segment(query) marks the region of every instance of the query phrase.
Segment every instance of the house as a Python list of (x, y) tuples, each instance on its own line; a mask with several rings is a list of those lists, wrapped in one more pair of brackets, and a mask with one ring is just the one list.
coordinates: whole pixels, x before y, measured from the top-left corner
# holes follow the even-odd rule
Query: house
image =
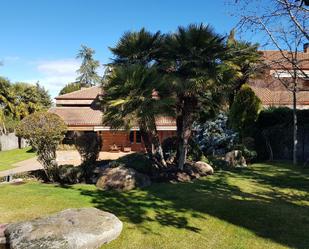
[[(145, 149), (138, 126), (134, 127), (129, 131), (121, 130), (113, 130), (108, 126), (103, 125), (103, 113), (100, 106), (100, 99), (103, 95), (102, 89), (98, 86), (87, 88), (83, 88), (77, 91), (59, 96), (55, 98), (56, 102), (56, 107), (51, 108), (49, 111), (58, 115), (64, 120), (68, 127), (68, 131), (64, 143), (74, 143), (74, 138), (78, 133), (85, 132), (95, 132), (100, 137), (101, 143), (101, 151), (144, 151)], [(161, 116), (156, 119), (156, 124), (160, 139), (162, 142), (165, 138), (177, 135), (176, 134), (176, 122), (174, 118)]]
[[(267, 68), (262, 78), (251, 79), (249, 83), (252, 89), (262, 102), (263, 107), (267, 108), (270, 107), (287, 107), (292, 108), (293, 104), (293, 97), (292, 92), (287, 90), (286, 88), (279, 79), (283, 80), (287, 83), (291, 78), (289, 70), (292, 70), (290, 63), (287, 63), (281, 52), (277, 51), (261, 51), (263, 54), (264, 61)], [(299, 77), (297, 97), (297, 109), (309, 109), (309, 48), (309, 44), (304, 44), (304, 51), (297, 53), (299, 65), (301, 69), (308, 77), (304, 77), (304, 75), (299, 72)], [(285, 50), (283, 55), (288, 57), (291, 55)]]
[[(101, 151), (144, 151), (145, 149), (138, 126), (132, 127), (130, 131), (122, 130), (112, 130), (110, 127), (103, 125), (103, 114), (100, 104), (100, 99), (104, 94), (100, 86), (95, 86), (90, 88), (82, 88), (81, 90), (66, 94), (56, 97), (56, 107), (50, 109), (50, 112), (54, 113), (62, 117), (68, 127), (68, 132), (64, 141), (66, 143), (74, 143), (74, 139), (77, 134), (83, 132), (95, 132), (101, 141)], [(293, 100), (292, 93), (285, 88), (278, 78), (279, 76), (288, 80), (289, 76), (288, 72), (290, 65), (286, 63), (279, 51), (262, 51), (264, 59), (267, 69), (262, 77), (250, 80), (249, 84), (257, 96), (261, 99), (262, 103), (265, 108), (282, 106), (291, 108), (293, 104)], [(161, 116), (156, 119), (156, 124), (161, 142), (168, 137), (176, 136), (176, 122), (174, 118)], [(309, 79), (302, 77), (299, 81), (299, 91), (297, 94), (297, 108), (302, 109), (309, 109)], [(305, 73), (309, 75), (309, 44), (304, 46), (304, 52), (298, 53), (301, 68)], [(285, 56), (289, 56), (287, 51)], [(272, 63), (276, 61), (279, 63)]]

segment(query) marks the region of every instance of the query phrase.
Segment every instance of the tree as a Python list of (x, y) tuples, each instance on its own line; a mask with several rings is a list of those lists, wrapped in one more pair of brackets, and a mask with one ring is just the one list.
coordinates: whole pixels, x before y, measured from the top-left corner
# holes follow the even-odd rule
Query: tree
[(191, 135), (193, 123), (202, 99), (206, 98), (219, 88), (217, 77), (219, 73), (220, 66), (225, 49), (223, 41), (223, 37), (215, 33), (211, 27), (202, 25), (190, 25), (187, 27), (179, 27), (176, 33), (167, 36), (162, 49), (159, 60), (160, 65), (166, 73), (174, 78), (170, 86), (174, 90), (176, 97), (176, 118), (177, 126), (178, 148), (177, 156), (179, 169), (182, 170), (187, 157), (188, 145), (189, 139)]
[(50, 95), (46, 89), (41, 85), (40, 85), (38, 81), (35, 85), (36, 89), (36, 90), (38, 97), (39, 102), (43, 108), (44, 109), (49, 109), (51, 107), (52, 103), (52, 101)]
[(96, 166), (96, 161), (99, 155), (100, 149), (100, 141), (96, 133), (94, 132), (92, 133), (83, 133), (82, 135), (78, 135), (76, 141), (76, 147), (81, 156), (82, 160), (82, 164), (83, 174), (87, 182), (91, 182), (91, 177), (93, 176), (93, 172)]
[[(239, 25), (243, 26), (249, 29), (248, 22), (263, 24), (261, 23), (267, 24), (266, 27), (270, 25), (277, 25), (279, 24), (295, 28), (309, 41), (308, 19), (309, 13), (308, 6), (308, 0), (272, 0), (268, 2), (263, 4), (258, 0), (253, 1), (243, 0), (239, 0), (235, 1), (236, 5), (235, 11), (241, 18)], [(273, 21), (280, 21), (277, 24)], [(279, 23), (282, 21), (284, 23)]]
[(42, 164), (44, 168), (45, 172), (47, 176), (50, 181), (59, 181), (59, 170), (58, 165), (56, 161), (56, 151), (57, 147), (64, 137), (65, 133), (67, 129), (66, 125), (62, 119), (57, 115), (52, 113), (44, 112), (37, 112), (24, 118), (21, 122), (16, 129), (16, 135), (23, 138), (28, 140), (31, 146), (37, 150), (38, 159)]
[(77, 77), (76, 81), (80, 83), (82, 87), (88, 87), (93, 86), (97, 84), (101, 81), (101, 77), (98, 75), (96, 71), (100, 65), (98, 60), (94, 60), (93, 56), (96, 52), (94, 50), (82, 44), (81, 48), (78, 53), (77, 56), (78, 59), (82, 59), (82, 63), (80, 67), (77, 71), (77, 73), (81, 74)]
[(10, 86), (12, 93), (14, 97), (13, 103), (14, 105), (14, 109), (13, 113), (14, 117), (20, 120), (26, 116), (35, 112), (46, 110), (51, 106), (51, 100), (50, 96), (46, 90), (41, 86), (37, 83), (34, 85), (22, 82), (17, 82)]
[(5, 119), (4, 111), (1, 107), (0, 110), (0, 135), (5, 134), (6, 134), (7, 130), (6, 132)]
[[(166, 108), (171, 104), (170, 99), (163, 97), (164, 92), (163, 88), (165, 83), (164, 79), (153, 66), (149, 68), (139, 64), (132, 65), (118, 66), (114, 68), (110, 76), (107, 84), (104, 88), (106, 94), (104, 98), (104, 102), (107, 109), (104, 118), (104, 122), (114, 128), (124, 128), (129, 129), (134, 126), (138, 125), (147, 151), (150, 157), (156, 161), (159, 166), (166, 166), (166, 163), (164, 159), (163, 152), (156, 126), (155, 118), (158, 114), (162, 114)], [(159, 96), (153, 97), (154, 88), (156, 90)]]
[(13, 110), (14, 108), (14, 103), (13, 105), (14, 98), (13, 94), (11, 90), (11, 83), (8, 79), (1, 77), (0, 78), (0, 105), (4, 113), (4, 115), (7, 115), (14, 112)]
[(60, 90), (59, 95), (61, 95), (73, 92), (81, 89), (82, 86), (80, 82), (71, 82), (73, 83), (69, 83), (63, 87), (61, 91)]
[(109, 65), (132, 64), (138, 64), (147, 65), (155, 60), (161, 47), (162, 43), (163, 37), (160, 32), (152, 33), (143, 28), (137, 32), (127, 32), (121, 37), (119, 41), (115, 47), (110, 49), (114, 55), (113, 62)]
[(248, 42), (244, 41), (239, 41), (235, 39), (235, 30), (233, 29), (230, 33), (226, 42), (227, 48), (227, 52), (224, 60), (226, 79), (223, 81), (229, 81), (230, 90), (229, 103), (230, 107), (233, 103), (236, 95), (243, 85), (250, 81), (248, 80), (259, 76), (263, 74), (262, 65), (263, 61), (262, 57), (262, 53), (258, 51), (258, 44), (252, 44)]
[[(156, 60), (157, 53), (160, 48), (162, 40), (162, 36), (159, 32), (153, 33), (146, 31), (144, 28), (137, 32), (128, 32), (124, 34), (114, 48), (110, 48), (114, 55), (113, 61), (109, 64), (111, 71), (107, 77), (107, 82), (110, 81), (104, 89), (108, 95), (108, 100), (113, 108), (110, 108), (110, 113), (106, 116), (105, 120), (113, 121), (114, 125), (117, 123), (123, 125), (127, 122), (128, 126), (135, 125), (128, 120), (132, 117), (137, 118), (143, 140), (148, 154), (152, 159), (156, 160), (159, 165), (165, 166), (166, 164), (163, 155), (162, 147), (159, 138), (155, 122), (156, 115), (164, 114), (167, 106), (166, 102), (172, 100), (167, 97), (168, 93), (167, 89), (162, 89), (165, 85), (164, 79), (159, 74), (156, 67)], [(152, 97), (155, 90), (159, 96), (156, 98)], [(107, 117), (112, 115), (113, 119)], [(115, 103), (117, 103), (118, 109)]]
[(242, 140), (244, 137), (244, 135), (248, 133), (248, 132), (253, 126), (258, 117), (259, 112), (261, 108), (261, 102), (249, 85), (244, 84), (239, 91), (236, 96), (235, 100), (232, 105), (230, 109), (229, 117), (229, 121), (234, 130), (238, 131)]
[[(302, 46), (309, 41), (308, 23), (309, 19), (309, 11), (303, 0), (300, 4), (291, 0), (272, 0), (264, 4), (254, 1), (239, 0), (236, 4), (237, 10), (235, 10), (240, 19), (239, 26), (242, 32), (254, 32), (265, 35), (265, 44), (274, 47), (279, 51), (279, 57), (277, 54), (267, 61), (269, 69), (275, 69), (273, 75), (287, 90), (291, 92), (293, 99), (293, 164), (297, 165), (297, 92), (309, 89), (303, 89), (302, 79), (309, 78), (308, 73), (302, 69), (302, 65), (308, 61), (308, 57), (300, 56), (299, 52)], [(255, 6), (259, 6), (258, 10)]]

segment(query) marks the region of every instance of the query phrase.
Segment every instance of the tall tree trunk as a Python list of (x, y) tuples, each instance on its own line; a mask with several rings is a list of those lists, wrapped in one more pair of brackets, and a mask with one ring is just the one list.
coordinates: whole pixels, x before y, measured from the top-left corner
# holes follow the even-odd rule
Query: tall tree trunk
[(154, 156), (157, 160), (160, 165), (161, 166), (166, 167), (167, 165), (165, 160), (164, 157), (162, 145), (160, 141), (159, 136), (157, 131), (156, 126), (151, 130), (152, 136), (152, 142), (154, 149), (154, 153), (153, 151)]
[(139, 124), (140, 132), (142, 138), (146, 149), (146, 151), (149, 157), (152, 159), (153, 154), (152, 153), (152, 146), (151, 141), (149, 135), (149, 134), (146, 123), (143, 121), (142, 120)]
[(296, 165), (297, 163), (297, 142), (298, 144), (297, 137), (297, 112), (296, 91), (296, 87), (294, 87), (293, 94), (293, 165)]
[(164, 167), (166, 167), (167, 166), (166, 161), (165, 161), (162, 147), (157, 130), (155, 121), (155, 117), (154, 116), (149, 118), (147, 128), (148, 126), (148, 132), (150, 137), (152, 148), (153, 149), (152, 152), (153, 157), (159, 165), (159, 166)]
[(183, 101), (183, 106), (181, 114), (181, 117), (178, 118), (179, 126), (181, 126), (181, 130), (178, 133), (178, 153), (177, 151), (178, 159), (178, 166), (179, 170), (183, 170), (185, 164), (187, 159), (187, 155), (189, 143), (189, 139), (191, 136), (193, 120), (193, 112), (196, 105), (195, 104), (195, 99), (191, 98), (185, 98)]

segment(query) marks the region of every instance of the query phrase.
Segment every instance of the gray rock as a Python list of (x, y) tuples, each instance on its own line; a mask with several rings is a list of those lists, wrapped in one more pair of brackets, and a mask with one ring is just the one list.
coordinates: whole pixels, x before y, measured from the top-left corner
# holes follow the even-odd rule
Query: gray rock
[(228, 166), (235, 168), (238, 167), (247, 167), (246, 161), (242, 154), (243, 153), (239, 150), (235, 150), (228, 152), (225, 156), (225, 161), (227, 162)]
[(206, 163), (201, 161), (198, 161), (193, 164), (193, 165), (196, 169), (200, 175), (201, 176), (211, 175), (214, 174), (214, 170), (213, 167)]
[(133, 189), (137, 187), (142, 187), (149, 186), (151, 183), (150, 178), (146, 175), (140, 173), (131, 168), (126, 168), (122, 166), (118, 166), (120, 167), (111, 168), (107, 168), (103, 170), (96, 184), (97, 187), (101, 189), (106, 189), (106, 190), (110, 189), (121, 190), (129, 190)]
[(0, 224), (0, 249), (5, 249), (6, 247), (7, 242), (6, 244), (6, 239), (5, 237), (4, 232), (6, 228), (7, 224)]
[(40, 248), (49, 249), (91, 249), (98, 248), (102, 245), (116, 239), (120, 234), (122, 230), (122, 222), (113, 214), (94, 208), (82, 208), (80, 209), (68, 209), (45, 218), (41, 218), (30, 221), (22, 222), (8, 225), (5, 231), (5, 235), (9, 244), (11, 249), (36, 249)]
[(190, 175), (185, 172), (177, 172), (176, 175), (176, 177), (175, 177), (177, 181), (182, 182), (190, 182), (191, 180), (191, 179)]

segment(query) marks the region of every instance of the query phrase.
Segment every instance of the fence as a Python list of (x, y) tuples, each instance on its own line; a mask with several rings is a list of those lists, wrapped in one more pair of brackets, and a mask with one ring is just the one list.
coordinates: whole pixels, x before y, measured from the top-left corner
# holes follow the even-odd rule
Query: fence
[(26, 142), (24, 139), (20, 139), (13, 133), (8, 133), (10, 134), (6, 134), (0, 135), (0, 151), (4, 151), (14, 149), (20, 148), (24, 148), (26, 146)]

